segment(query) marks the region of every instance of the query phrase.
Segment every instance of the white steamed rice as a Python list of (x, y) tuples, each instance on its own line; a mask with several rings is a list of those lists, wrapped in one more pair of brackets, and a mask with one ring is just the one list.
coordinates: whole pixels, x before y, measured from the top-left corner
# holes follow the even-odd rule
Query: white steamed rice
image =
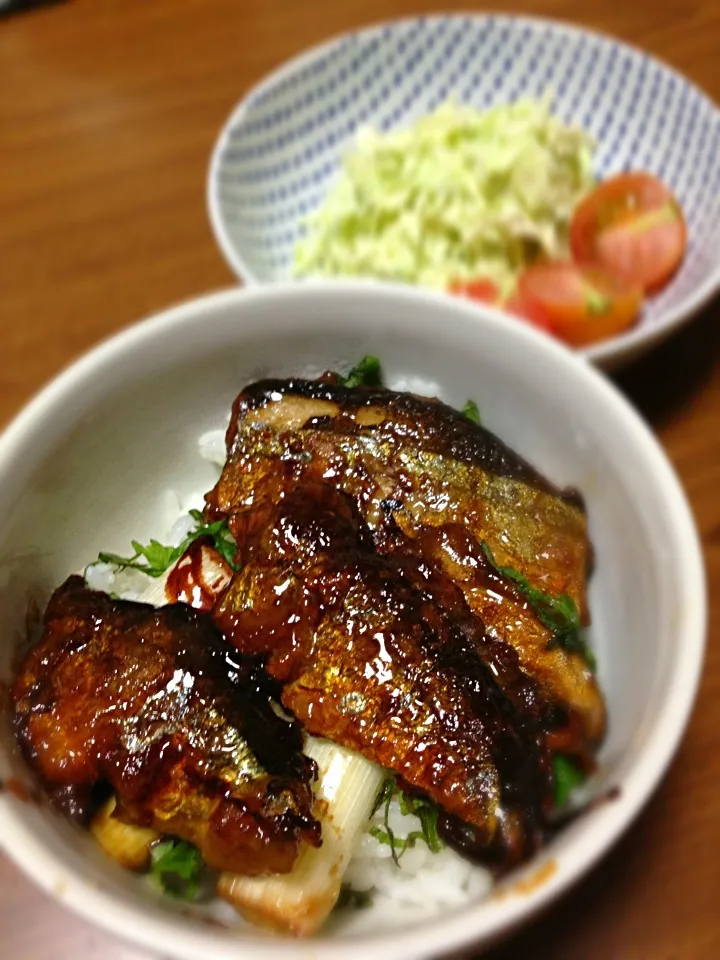
[[(364, 928), (369, 921), (373, 928), (389, 928), (417, 919), (425, 919), (484, 896), (490, 892), (493, 882), (489, 872), (473, 864), (448, 847), (434, 854), (421, 840), (406, 849), (396, 864), (392, 858), (390, 848), (369, 833), (371, 826), (385, 827), (385, 810), (376, 813), (368, 825), (368, 831), (359, 836), (356, 850), (344, 877), (344, 883), (356, 891), (370, 893), (370, 906), (353, 912), (357, 915), (338, 917), (345, 930)], [(404, 839), (409, 833), (420, 829), (420, 821), (413, 814), (403, 815), (397, 800), (393, 800), (388, 811), (388, 824), (396, 837)]]

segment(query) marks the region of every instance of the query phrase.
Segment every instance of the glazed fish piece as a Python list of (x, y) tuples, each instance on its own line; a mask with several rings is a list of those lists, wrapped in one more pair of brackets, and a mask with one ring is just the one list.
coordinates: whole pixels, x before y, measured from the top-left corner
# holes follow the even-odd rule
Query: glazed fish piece
[(552, 597), (569, 596), (584, 624), (588, 619), (586, 584), (592, 554), (582, 500), (575, 491), (556, 488), (492, 434), (437, 400), (376, 388), (343, 388), (332, 374), (320, 380), (267, 380), (248, 386), (235, 401), (227, 437), (228, 459), (219, 483), (208, 497), (209, 512), (240, 514), (252, 501), (257, 482), (290, 461), (301, 472), (331, 481), (353, 497), (371, 530), (376, 548), (387, 553), (406, 549), (410, 539), (428, 562), (440, 567), (462, 590), (471, 609), (482, 618), (489, 633), (516, 648), (524, 670), (538, 682), (557, 707), (552, 736), (555, 747), (587, 759), (605, 734), (606, 706), (583, 651), (563, 648), (550, 628), (541, 622), (525, 594), (496, 568), (512, 567), (533, 587)]
[[(502, 644), (503, 669), (516, 685), (518, 698), (526, 698), (529, 708), (521, 713), (497, 683), (488, 664), (493, 662), (493, 643), (463, 602), (449, 615), (427, 592), (415, 587), (407, 574), (408, 556), (400, 563), (375, 553), (370, 532), (352, 499), (327, 482), (306, 481), (288, 460), (254, 486), (251, 508), (231, 513), (229, 523), (245, 562), (212, 614), (220, 630), (242, 653), (263, 656), (267, 671), (283, 685), (282, 702), (310, 733), (336, 742), (397, 773), (405, 783), (434, 799), (452, 820), (464, 823), (475, 853), (494, 865), (507, 866), (533, 853), (540, 841), (550, 791), (548, 764), (532, 715), (544, 708), (531, 680), (522, 673), (513, 650)], [(487, 647), (485, 661), (477, 650)]]
[(319, 825), (312, 816), (314, 765), (302, 755), (302, 735), (297, 725), (279, 718), (270, 706), (265, 675), (226, 644), (207, 616), (181, 604), (156, 608), (145, 604), (116, 600), (87, 588), (81, 577), (71, 577), (54, 593), (46, 611), (43, 636), (23, 662), (12, 691), (15, 728), (22, 749), (58, 806), (81, 822), (88, 821), (100, 784), (116, 792), (118, 819), (185, 839), (197, 845), (208, 866), (250, 875), (290, 871), (302, 843), (319, 844)]
[[(365, 503), (370, 528), (380, 527), (386, 513), (402, 508), (415, 522), (432, 524), (460, 522), (489, 545), (498, 564), (517, 569), (534, 585), (553, 595), (569, 594), (587, 618), (586, 584), (591, 555), (584, 509), (578, 491), (557, 489), (491, 433), (438, 400), (377, 388), (360, 387), (349, 389), (325, 380), (266, 380), (247, 386), (235, 401), (227, 438), (228, 453), (242, 456), (248, 432), (266, 427), (284, 436), (282, 454), (300, 459), (313, 459), (333, 473), (327, 477)], [(293, 432), (295, 444), (287, 448), (289, 432)]]
[(589, 770), (594, 766), (593, 755), (604, 734), (606, 718), (604, 701), (592, 669), (582, 653), (562, 649), (553, 631), (542, 623), (532, 605), (512, 581), (497, 571), (476, 539), (461, 525), (424, 526), (412, 524), (404, 514), (395, 516), (402, 536), (386, 542), (388, 551), (405, 553), (409, 542), (433, 570), (440, 571), (461, 590), (470, 608), (482, 621), (493, 637), (514, 648), (525, 672), (534, 679), (549, 702), (556, 708), (545, 712), (547, 744), (553, 751), (576, 755)]

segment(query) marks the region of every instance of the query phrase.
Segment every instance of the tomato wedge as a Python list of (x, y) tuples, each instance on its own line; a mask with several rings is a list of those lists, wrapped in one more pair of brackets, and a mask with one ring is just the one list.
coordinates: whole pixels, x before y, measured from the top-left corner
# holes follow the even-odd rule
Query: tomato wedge
[(580, 347), (621, 332), (630, 326), (637, 318), (643, 297), (642, 288), (595, 266), (583, 266), (567, 261), (552, 261), (534, 265), (525, 270), (518, 281), (518, 292), (523, 301), (546, 316), (553, 332), (573, 346)]
[(597, 263), (614, 273), (640, 285), (645, 292), (657, 291), (669, 281), (683, 260), (687, 244), (687, 229), (680, 205), (667, 187), (651, 174), (638, 172), (617, 175), (603, 182), (584, 198), (576, 209), (570, 224), (570, 243), (574, 259), (581, 263)]
[(552, 325), (551, 320), (546, 310), (539, 304), (526, 299), (517, 292), (504, 303), (503, 309), (517, 317), (546, 332), (552, 332)]
[(498, 287), (493, 281), (483, 278), (478, 278), (471, 281), (454, 281), (449, 288), (451, 293), (491, 305), (500, 307), (505, 311), (547, 332), (551, 332), (551, 326), (550, 319), (545, 311), (537, 304), (526, 300), (517, 291), (508, 299), (503, 301)]
[(478, 278), (470, 281), (454, 281), (450, 286), (451, 293), (489, 304), (497, 304), (500, 298), (500, 292), (498, 286), (491, 280), (484, 278)]

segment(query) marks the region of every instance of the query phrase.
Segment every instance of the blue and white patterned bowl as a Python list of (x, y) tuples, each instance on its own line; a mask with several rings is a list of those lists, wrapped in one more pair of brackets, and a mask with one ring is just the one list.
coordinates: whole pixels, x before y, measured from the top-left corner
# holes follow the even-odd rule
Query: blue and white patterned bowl
[(214, 150), (209, 177), (209, 207), (213, 229), (229, 265), (246, 283), (266, 283), (288, 278), (303, 219), (320, 204), (359, 125), (370, 123), (382, 130), (408, 125), (452, 97), (481, 109), (525, 96), (539, 98), (549, 89), (554, 92), (553, 110), (563, 121), (578, 123), (597, 139), (596, 172), (600, 178), (624, 169), (648, 169), (667, 183), (680, 200), (689, 226), (689, 248), (683, 268), (667, 289), (646, 304), (640, 323), (633, 330), (584, 350), (588, 358), (604, 365), (617, 364), (645, 351), (690, 317), (720, 288), (720, 112), (708, 97), (676, 71), (631, 47), (591, 32), (548, 21), (516, 16), (436, 16), (399, 21), (343, 36), (294, 59), (267, 78), (240, 103), (225, 127)]

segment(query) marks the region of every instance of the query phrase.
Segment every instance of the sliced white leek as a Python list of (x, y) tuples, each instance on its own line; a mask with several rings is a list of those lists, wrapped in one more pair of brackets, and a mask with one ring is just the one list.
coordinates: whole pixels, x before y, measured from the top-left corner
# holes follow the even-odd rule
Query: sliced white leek
[(222, 875), (218, 884), (218, 893), (249, 920), (300, 936), (310, 935), (321, 927), (336, 903), (344, 874), (355, 847), (357, 835), (369, 820), (385, 775), (381, 768), (357, 754), (328, 741), (307, 737), (304, 752), (318, 763), (315, 816), (322, 822), (322, 846), (318, 848), (304, 847), (293, 870), (287, 874), (253, 878), (227, 873)]
[(146, 870), (150, 863), (150, 846), (162, 836), (156, 830), (123, 823), (112, 816), (116, 803), (114, 795), (100, 808), (93, 819), (90, 829), (95, 839), (105, 852), (125, 868), (138, 871)]

